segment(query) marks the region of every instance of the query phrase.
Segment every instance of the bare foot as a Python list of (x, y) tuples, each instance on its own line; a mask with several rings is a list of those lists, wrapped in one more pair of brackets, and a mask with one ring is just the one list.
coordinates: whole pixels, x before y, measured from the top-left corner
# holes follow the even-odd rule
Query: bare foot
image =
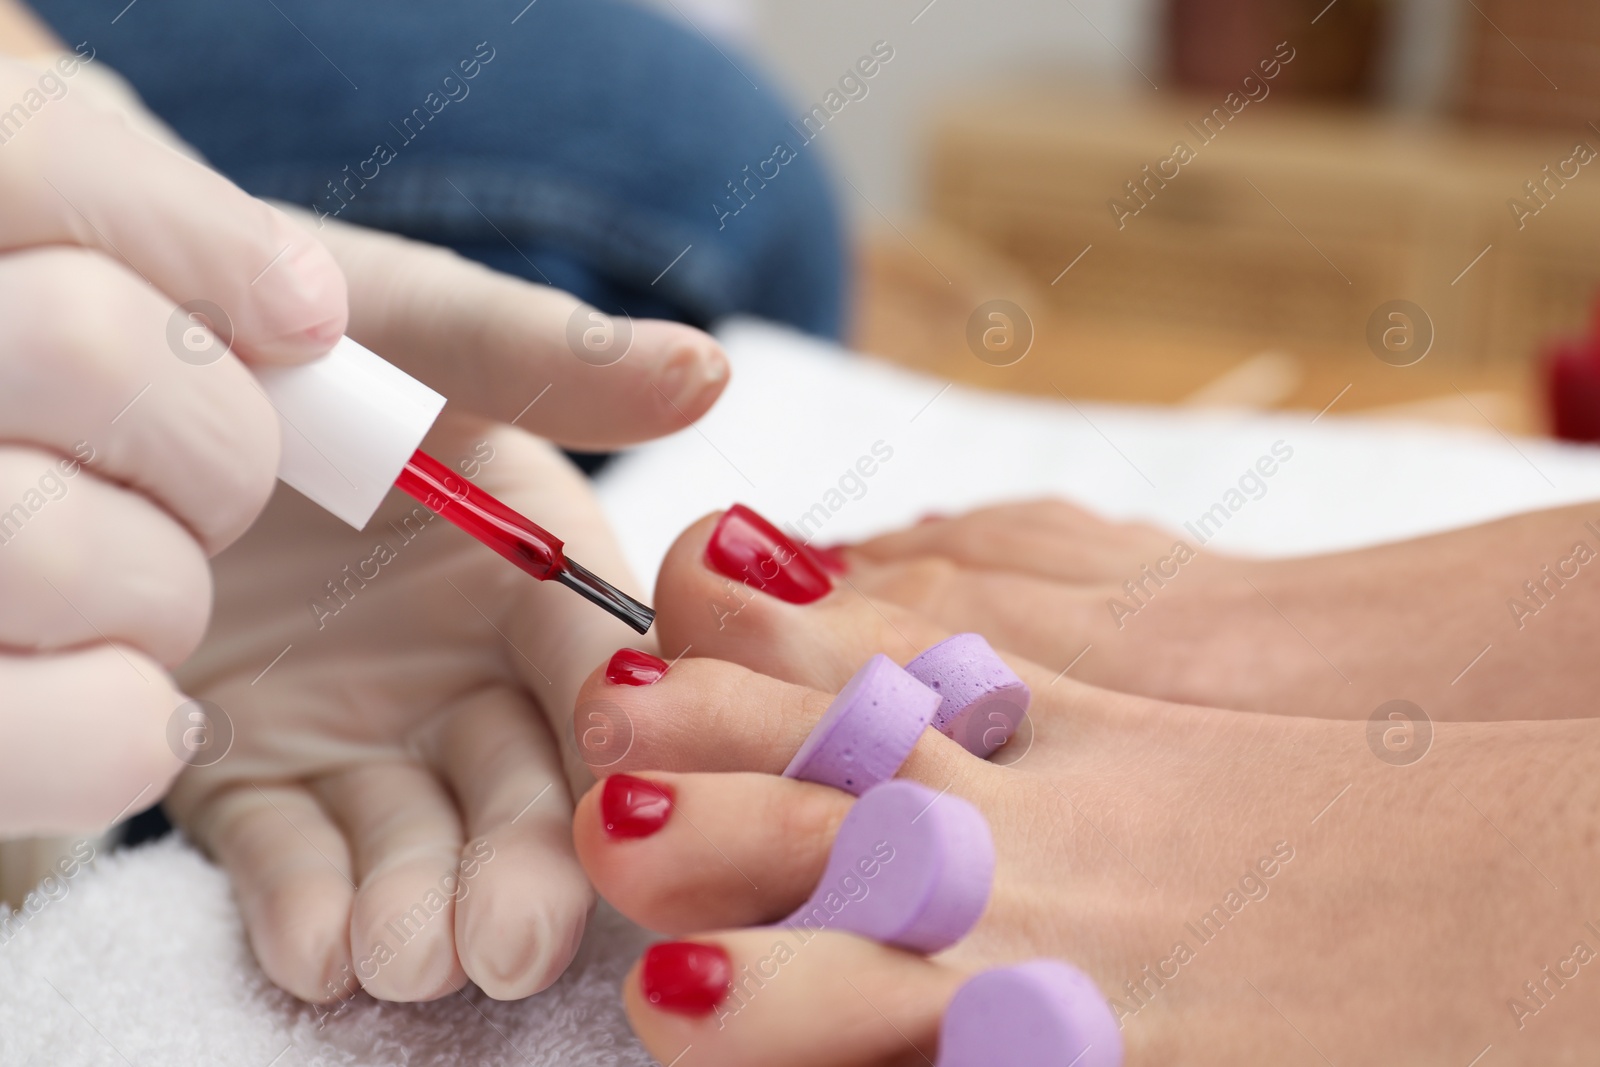
[(655, 950), (624, 985), (631, 1020), (652, 1053), (668, 1064), (690, 1047), (696, 1065), (866, 1065), (933, 1062), (941, 1009), (970, 972), (1044, 955), (1068, 960), (1094, 976), (1121, 1022), (1130, 1064), (1469, 1063), (1491, 1044), (1498, 1063), (1570, 1062), (1592, 1044), (1600, 981), (1581, 978), (1600, 945), (1600, 864), (1591, 845), (1600, 829), (1600, 722), (1440, 723), (1425, 758), (1403, 766), (1375, 755), (1364, 724), (1191, 708), (1094, 689), (1016, 656), (1006, 658), (1034, 691), (1031, 726), (990, 763), (927, 731), (900, 774), (975, 803), (989, 819), (999, 860), (985, 918), (961, 945), (931, 960), (829, 932), (803, 944), (777, 923), (813, 891), (851, 797), (826, 787), (777, 777), (847, 676), (878, 650), (902, 663), (948, 634), (933, 620), (831, 583), (803, 558), (777, 569), (759, 547), (742, 555), (758, 585), (810, 603), (786, 603), (706, 567), (711, 517), (689, 529), (668, 557), (657, 589), (664, 649), (688, 654), (650, 685), (614, 685), (598, 670), (579, 694), (578, 724), (624, 726), (629, 741), (604, 757), (612, 777), (580, 801), (574, 829), (579, 855), (599, 891), (635, 920), (701, 947)]
[(902, 604), (954, 630), (981, 630), (996, 644), (1093, 684), (1165, 699), (1249, 710), (1342, 718), (1367, 718), (1391, 699), (1411, 700), (1434, 719), (1476, 720), (1580, 717), (1592, 714), (1591, 694), (1600, 680), (1600, 660), (1587, 653), (1600, 615), (1600, 536), (1600, 507), (1562, 508), (1371, 549), (1290, 560), (1254, 560), (1215, 555), (1192, 536), (1105, 522), (1067, 504), (1041, 502), (984, 510), (880, 537), (844, 551), (850, 582), (866, 594)]

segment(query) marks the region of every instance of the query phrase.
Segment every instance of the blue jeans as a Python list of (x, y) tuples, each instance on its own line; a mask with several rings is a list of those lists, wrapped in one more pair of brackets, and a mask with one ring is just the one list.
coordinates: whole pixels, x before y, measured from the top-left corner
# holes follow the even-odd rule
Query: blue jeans
[[(291, 0), (135, 0), (32, 0), (32, 5), (72, 46), (86, 40), (98, 57), (127, 77), (154, 110), (229, 177), (253, 194), (302, 204), (328, 215), (442, 244), (499, 270), (563, 288), (609, 311), (708, 325), (732, 313), (753, 314), (825, 336), (838, 336), (843, 319), (846, 264), (839, 214), (814, 149), (803, 147), (780, 101), (749, 60), (651, 12), (617, 0), (481, 0), (474, 2)], [(765, 167), (779, 141), (800, 150), (773, 178)]]

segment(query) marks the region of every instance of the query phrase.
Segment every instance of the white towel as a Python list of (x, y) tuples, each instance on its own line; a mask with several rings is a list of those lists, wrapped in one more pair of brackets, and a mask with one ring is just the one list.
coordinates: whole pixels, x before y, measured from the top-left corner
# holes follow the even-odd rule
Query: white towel
[[(1210, 512), (1215, 546), (1273, 554), (1326, 550), (1429, 531), (1537, 507), (1600, 497), (1600, 451), (1477, 433), (1293, 414), (1259, 416), (1037, 401), (976, 392), (859, 359), (771, 327), (739, 322), (723, 331), (737, 370), (728, 394), (702, 425), (634, 453), (605, 475), (601, 492), (636, 567), (652, 574), (677, 531), (700, 514), (738, 499), (827, 543), (912, 520), (928, 509), (952, 511), (989, 501), (1049, 493), (1063, 494), (1113, 515), (1145, 517), (1179, 527)], [(520, 1003), (497, 1004), (472, 991), (427, 1005), (391, 1005), (360, 998), (329, 1021), (269, 985), (253, 962), (223, 875), (179, 839), (108, 857), (39, 898), (0, 935), (0, 1065), (343, 1067), (436, 1064), (442, 1067), (631, 1067), (652, 1062), (629, 1036), (616, 986), (647, 937), (605, 909), (597, 915), (577, 964), (551, 991)], [(1239, 482), (1276, 443), (1293, 451), (1260, 484)]]
[(146, 847), (112, 854), (23, 908), (36, 909), (0, 949), (0, 1063), (8, 1067), (178, 1067), (417, 1067), (644, 1067), (653, 1061), (633, 1042), (617, 996), (619, 980), (644, 943), (644, 935), (608, 910), (598, 913), (577, 962), (549, 992), (520, 1002), (496, 1003), (473, 990), (424, 1005), (384, 1004), (361, 995), (329, 1018), (273, 987), (253, 961), (224, 874), (176, 836)]
[[(1266, 482), (1266, 494), (1233, 512), (1210, 543), (1226, 551), (1278, 556), (1328, 551), (1418, 535), (1528, 510), (1600, 498), (1600, 448), (1502, 436), (1486, 422), (1480, 431), (1338, 416), (1339, 404), (1319, 418), (1307, 411), (1268, 414), (1092, 404), (971, 390), (875, 361), (848, 358), (836, 348), (760, 323), (739, 321), (719, 332), (734, 358), (734, 374), (724, 398), (700, 423), (623, 459), (603, 478), (602, 497), (639, 572), (652, 575), (677, 532), (700, 515), (738, 500), (827, 544), (912, 522), (929, 510), (955, 512), (984, 503), (1046, 495), (1065, 496), (1113, 517), (1147, 519), (1181, 530), (1222, 500), (1246, 471), (1279, 440), (1294, 453)], [(828, 495), (878, 441), (894, 454), (866, 479), (861, 497)], [(819, 505), (832, 512), (818, 530)]]

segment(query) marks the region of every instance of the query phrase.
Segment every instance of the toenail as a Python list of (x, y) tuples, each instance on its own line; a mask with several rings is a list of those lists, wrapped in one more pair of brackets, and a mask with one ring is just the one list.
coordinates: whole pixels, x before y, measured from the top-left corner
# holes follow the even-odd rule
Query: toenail
[(671, 814), (674, 804), (674, 793), (670, 786), (625, 774), (616, 774), (607, 778), (602, 788), (601, 805), (602, 822), (607, 835), (613, 839), (637, 839), (653, 835), (664, 826)]
[(743, 505), (736, 504), (723, 514), (712, 533), (705, 552), (705, 563), (719, 574), (765, 592), (791, 604), (809, 604), (832, 591), (832, 582), (821, 565), (763, 517)]
[(665, 942), (652, 945), (644, 954), (641, 967), (640, 982), (642, 993), (651, 1005), (662, 1010), (690, 1016), (707, 1016), (725, 999), (732, 987), (731, 958), (721, 946), (682, 942)]
[(904, 780), (895, 780), (866, 791), (846, 815), (836, 836), (823, 877), (807, 902), (782, 924), (813, 931), (827, 929), (847, 932), (910, 951), (932, 954), (954, 945), (976, 925), (989, 900), (995, 866), (995, 853), (987, 821), (975, 806), (963, 799)]
[(932, 726), (980, 758), (987, 758), (1010, 738), (1024, 719), (1032, 697), (1029, 688), (1003, 661), (983, 637), (975, 633), (957, 634), (924, 651), (905, 666), (906, 672), (939, 694), (942, 702), (932, 717)]
[(939, 1067), (984, 1067), (997, 1062), (1020, 1067), (1048, 1067), (1069, 1061), (1077, 1067), (1119, 1067), (1123, 1060), (1123, 1044), (1117, 1022), (1103, 994), (1085, 973), (1058, 960), (1037, 960), (980, 973), (966, 982), (949, 1003), (941, 1026)]
[(630, 648), (623, 648), (614, 653), (607, 665), (605, 676), (608, 683), (635, 686), (648, 685), (660, 680), (669, 668), (667, 662), (649, 653)]
[(882, 654), (876, 654), (845, 684), (782, 774), (786, 777), (828, 785), (858, 795), (894, 776), (909, 756), (940, 704), (940, 695)]

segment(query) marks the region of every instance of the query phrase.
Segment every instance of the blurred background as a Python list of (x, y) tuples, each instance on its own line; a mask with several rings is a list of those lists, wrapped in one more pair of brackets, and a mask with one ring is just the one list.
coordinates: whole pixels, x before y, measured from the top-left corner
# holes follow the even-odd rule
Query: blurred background
[[(1600, 275), (1600, 166), (1600, 5), (1572, 0), (1039, 0), (847, 2), (843, 0), (649, 0), (739, 54), (754, 54), (790, 93), (798, 129), (812, 106), (828, 111), (804, 128), (830, 160), (861, 242), (852, 338), (857, 347), (973, 384), (1099, 399), (1390, 414), (1581, 439), (1600, 438), (1600, 358), (1588, 338)], [(870, 78), (854, 76), (875, 45), (893, 50)]]

